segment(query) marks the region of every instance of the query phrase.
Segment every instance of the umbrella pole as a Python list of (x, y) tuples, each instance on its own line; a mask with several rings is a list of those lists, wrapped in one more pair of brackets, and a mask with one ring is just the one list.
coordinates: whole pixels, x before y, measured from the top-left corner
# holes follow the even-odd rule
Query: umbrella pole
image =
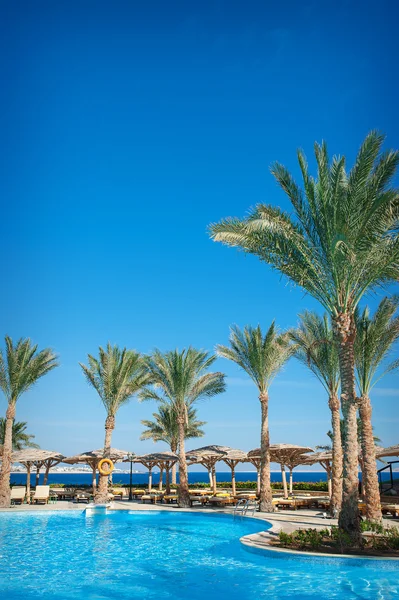
[(164, 468), (162, 465), (160, 468), (160, 473), (159, 486), (158, 486), (160, 491), (162, 491), (163, 480), (163, 476)]
[(212, 468), (212, 472), (213, 486), (213, 494), (215, 495), (217, 492), (217, 484), (216, 475), (215, 464)]
[(97, 485), (96, 476), (96, 465), (95, 462), (92, 466), (92, 484), (93, 494), (97, 493), (96, 492)]
[(148, 487), (149, 492), (151, 492), (152, 488), (152, 468), (153, 467), (149, 468), (149, 472)]
[(38, 464), (36, 467), (36, 475), (35, 486), (36, 488), (39, 484), (40, 474), (40, 466), (42, 466)]
[(28, 463), (26, 465), (27, 472), (26, 485), (26, 496), (27, 504), (30, 504), (30, 487), (31, 469), (31, 465), (32, 464)]
[(258, 468), (257, 471), (257, 493), (259, 496), (260, 492), (260, 468)]
[(235, 473), (235, 469), (233, 465), (231, 469), (232, 483), (232, 491), (233, 497), (236, 493), (236, 486)]
[(293, 493), (293, 470), (291, 467), (289, 470), (289, 492), (291, 496)]
[(281, 465), (281, 469), (282, 479), (284, 494), (284, 498), (288, 498), (288, 492), (285, 467), (282, 463)]
[(166, 469), (166, 494), (169, 495), (170, 493), (170, 468), (167, 464)]
[(47, 485), (48, 478), (50, 467), (50, 460), (49, 460), (45, 463), (46, 465), (45, 472), (44, 474), (43, 485)]

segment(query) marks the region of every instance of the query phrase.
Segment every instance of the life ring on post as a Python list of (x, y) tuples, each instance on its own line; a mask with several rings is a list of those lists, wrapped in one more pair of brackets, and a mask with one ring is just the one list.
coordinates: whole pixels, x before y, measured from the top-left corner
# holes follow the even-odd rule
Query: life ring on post
[[(105, 458), (101, 460), (100, 461), (98, 465), (98, 470), (100, 474), (106, 476), (111, 474), (114, 469), (114, 465), (111, 459)], [(109, 468), (103, 468), (107, 466)]]

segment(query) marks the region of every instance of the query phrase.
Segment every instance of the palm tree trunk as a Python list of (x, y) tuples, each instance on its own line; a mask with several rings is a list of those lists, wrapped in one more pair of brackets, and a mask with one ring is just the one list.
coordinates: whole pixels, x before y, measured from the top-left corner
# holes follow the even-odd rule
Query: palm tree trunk
[(341, 509), (342, 501), (342, 480), (343, 458), (340, 415), (340, 402), (338, 397), (334, 394), (332, 394), (329, 399), (329, 407), (331, 411), (331, 420), (333, 436), (332, 445), (332, 462), (331, 485), (331, 496), (330, 509), (331, 515), (338, 516)]
[(48, 478), (49, 474), (50, 466), (50, 458), (46, 465), (43, 482), (43, 485), (47, 485)]
[(368, 520), (376, 522), (382, 522), (382, 516), (375, 453), (375, 446), (372, 425), (372, 410), (370, 398), (364, 395), (360, 398), (359, 407), (359, 415), (362, 423), (361, 432), (362, 475), (362, 488), (366, 504), (366, 515)]
[(259, 398), (261, 405), (261, 455), (260, 478), (260, 501), (259, 510), (262, 512), (273, 512), (272, 493), (270, 482), (270, 445), (268, 419), (268, 392), (260, 394)]
[[(176, 477), (177, 469), (177, 463), (174, 463), (172, 466), (171, 472), (172, 478), (171, 476), (172, 482), (171, 480), (172, 485), (176, 485), (177, 481), (177, 475)], [(177, 452), (177, 444), (173, 443), (170, 446), (171, 452), (172, 452), (176, 454)]]
[(178, 417), (179, 443), (179, 479), (178, 502), (179, 507), (185, 507), (185, 508), (190, 506), (190, 501), (188, 483), (187, 465), (185, 451), (185, 426), (186, 422), (185, 415)]
[(11, 458), (12, 460), (12, 428), (15, 417), (15, 404), (9, 404), (7, 409), (4, 442), (3, 447), (2, 462), (0, 476), (0, 507), (10, 507), (10, 497), (11, 493), (10, 486)]
[(343, 445), (344, 449), (343, 466), (343, 490), (341, 511), (339, 517), (339, 527), (351, 536), (354, 542), (360, 544), (361, 540), (360, 522), (358, 504), (358, 463), (357, 440), (357, 405), (355, 385), (354, 343), (356, 333), (353, 318), (350, 314), (343, 313), (334, 318), (334, 332), (339, 345), (338, 349), (341, 381), (341, 402), (344, 421), (343, 425), (344, 435)]
[[(99, 477), (99, 481), (94, 500), (95, 504), (102, 504), (108, 502), (108, 475), (102, 475), (100, 472)], [(110, 454), (111, 446), (112, 432), (115, 426), (115, 417), (111, 415), (108, 415), (105, 422), (105, 431), (104, 454), (104, 458), (109, 458)]]

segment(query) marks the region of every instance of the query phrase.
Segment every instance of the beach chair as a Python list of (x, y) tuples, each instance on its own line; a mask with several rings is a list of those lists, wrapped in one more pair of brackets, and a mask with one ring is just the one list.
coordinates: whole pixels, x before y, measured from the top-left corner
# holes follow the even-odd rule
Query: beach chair
[(50, 496), (50, 486), (48, 485), (40, 485), (36, 487), (35, 492), (32, 499), (34, 503), (42, 503), (47, 504)]
[(16, 486), (15, 486), (11, 488), (11, 504), (17, 504), (17, 503), (21, 504), (24, 502), (26, 493), (26, 487)]

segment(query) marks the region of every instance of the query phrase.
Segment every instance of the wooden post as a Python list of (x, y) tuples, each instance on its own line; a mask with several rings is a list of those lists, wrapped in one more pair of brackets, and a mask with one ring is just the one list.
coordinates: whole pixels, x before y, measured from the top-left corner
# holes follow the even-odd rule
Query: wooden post
[(30, 489), (31, 467), (31, 463), (29, 462), (25, 464), (27, 470), (26, 487), (26, 495), (27, 503), (30, 504)]
[(217, 485), (216, 476), (215, 463), (212, 468), (212, 472), (213, 486), (213, 494), (215, 495), (217, 492)]
[(163, 475), (164, 469), (164, 465), (163, 462), (160, 466), (160, 474), (159, 485), (158, 487), (160, 491), (162, 490), (163, 482)]
[(152, 465), (148, 467), (149, 469), (149, 476), (148, 487), (150, 493), (152, 489)]
[(43, 482), (43, 486), (47, 484), (50, 467), (51, 463), (51, 459), (49, 459), (44, 463), (45, 465), (45, 470)]
[(282, 463), (281, 465), (282, 480), (284, 493), (284, 498), (288, 498), (288, 492), (285, 467)]
[(293, 493), (293, 468), (289, 468), (289, 492), (291, 496)]
[(36, 473), (35, 486), (36, 488), (39, 484), (40, 477), (40, 473), (41, 463), (38, 463), (36, 466)]
[(257, 469), (257, 495), (261, 494), (260, 493), (260, 465)]
[(96, 476), (97, 478), (97, 463), (92, 463), (92, 484), (93, 494), (97, 493), (96, 492), (97, 484)]
[(170, 463), (168, 462), (167, 461), (165, 465), (166, 467), (166, 493), (168, 496), (171, 492), (170, 487)]

